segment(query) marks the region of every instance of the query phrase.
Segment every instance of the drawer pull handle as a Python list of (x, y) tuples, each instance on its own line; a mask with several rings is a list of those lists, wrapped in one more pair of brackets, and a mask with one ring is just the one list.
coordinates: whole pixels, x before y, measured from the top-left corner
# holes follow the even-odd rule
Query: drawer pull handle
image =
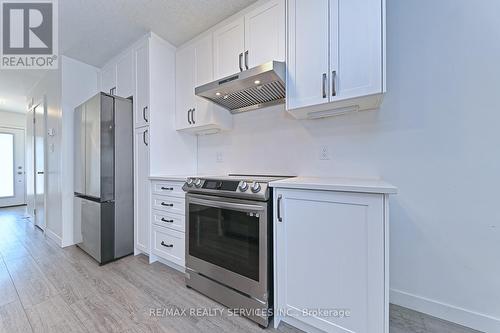
[(173, 248), (173, 244), (167, 244), (163, 241), (162, 240), (161, 245), (168, 248)]
[(173, 204), (170, 203), (169, 205), (169, 203), (161, 202), (161, 205), (164, 206), (169, 207), (173, 207)]
[(161, 187), (161, 190), (164, 190), (173, 191), (173, 187)]
[(168, 223), (172, 223), (175, 221), (173, 220), (166, 220), (165, 218), (161, 218), (161, 221), (164, 222)]

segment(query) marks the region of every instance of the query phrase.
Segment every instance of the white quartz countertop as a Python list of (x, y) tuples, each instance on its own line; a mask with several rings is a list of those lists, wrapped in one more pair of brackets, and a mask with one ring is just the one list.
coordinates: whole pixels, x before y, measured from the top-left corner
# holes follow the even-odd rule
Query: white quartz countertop
[(186, 181), (186, 179), (190, 177), (195, 177), (192, 175), (152, 175), (148, 178), (151, 180), (170, 181)]
[(373, 179), (340, 178), (316, 177), (299, 177), (301, 176), (274, 181), (269, 183), (271, 187), (278, 188), (306, 189), (313, 190), (341, 191), (344, 192), (372, 193), (389, 194), (393, 194), (397, 193), (397, 188), (390, 184), (381, 180)]

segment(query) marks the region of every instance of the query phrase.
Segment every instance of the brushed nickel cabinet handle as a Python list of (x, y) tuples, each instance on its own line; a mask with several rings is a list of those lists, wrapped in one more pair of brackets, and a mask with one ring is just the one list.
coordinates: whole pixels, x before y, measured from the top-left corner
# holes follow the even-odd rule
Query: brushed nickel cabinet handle
[(173, 220), (166, 220), (165, 218), (161, 218), (161, 221), (164, 222), (168, 223), (172, 223), (175, 221)]
[(247, 51), (249, 50), (245, 51), (245, 67), (247, 71), (249, 68), (248, 63), (248, 59), (249, 51)]
[(164, 190), (173, 191), (173, 187), (163, 187), (162, 185), (161, 190)]
[(283, 220), (281, 214), (281, 209), (282, 195), (278, 195), (277, 204), (277, 218), (279, 222), (282, 222)]
[(148, 143), (146, 139), (146, 135), (148, 131), (149, 130), (145, 130), (143, 133), (143, 141), (146, 146), (148, 146)]
[(148, 106), (145, 106), (143, 109), (143, 118), (145, 122), (149, 122), (148, 118), (146, 116), (146, 111), (148, 110)]
[(187, 117), (189, 125), (190, 124), (192, 124), (190, 116), (190, 114), (192, 110), (193, 109), (189, 109), (187, 112)]
[(243, 70), (242, 63), (243, 53), (240, 53), (239, 56), (239, 67), (241, 73)]
[(326, 88), (327, 75), (328, 74), (324, 73), (322, 75), (322, 94), (323, 98), (326, 98), (327, 97)]
[(191, 118), (192, 124), (195, 124), (194, 114), (196, 110), (194, 107), (191, 111)]
[(333, 70), (335, 71), (332, 71), (332, 95), (334, 98), (337, 94), (336, 87), (336, 81), (337, 71)]
[(173, 204), (170, 203), (169, 205), (169, 203), (161, 202), (161, 205), (167, 207), (173, 207)]

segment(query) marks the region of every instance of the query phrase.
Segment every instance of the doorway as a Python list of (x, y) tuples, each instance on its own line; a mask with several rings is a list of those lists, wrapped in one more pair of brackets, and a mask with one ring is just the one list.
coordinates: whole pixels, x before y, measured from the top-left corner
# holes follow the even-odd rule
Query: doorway
[(0, 127), (0, 154), (2, 161), (0, 164), (0, 207), (15, 206), (26, 204), (25, 159), (25, 134), (24, 129)]

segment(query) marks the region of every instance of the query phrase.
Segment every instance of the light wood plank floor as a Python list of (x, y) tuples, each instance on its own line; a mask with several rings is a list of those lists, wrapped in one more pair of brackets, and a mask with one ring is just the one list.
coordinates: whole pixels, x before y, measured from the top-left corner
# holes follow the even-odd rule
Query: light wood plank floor
[[(181, 313), (185, 309), (209, 308), (223, 310), (222, 306), (196, 292), (185, 287), (182, 274), (159, 263), (149, 265), (146, 256), (131, 256), (101, 267), (81, 250), (74, 246), (62, 249), (42, 234), (24, 215), (25, 208), (0, 208), (0, 332), (201, 332), (262, 332), (275, 332), (270, 328), (265, 331), (245, 318), (230, 316), (226, 312), (221, 316), (192, 316), (188, 314), (177, 316), (151, 316), (150, 309), (167, 309)], [(391, 333), (470, 333), (477, 332), (400, 307), (391, 306)], [(278, 332), (299, 332), (290, 326), (280, 325)]]

